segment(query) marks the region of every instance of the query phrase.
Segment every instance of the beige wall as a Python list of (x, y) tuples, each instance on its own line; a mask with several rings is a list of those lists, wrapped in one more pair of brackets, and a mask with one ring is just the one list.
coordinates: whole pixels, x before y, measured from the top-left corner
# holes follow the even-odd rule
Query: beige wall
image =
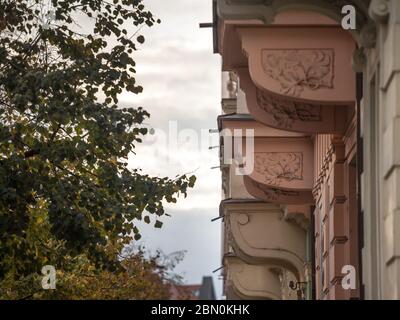
[(367, 52), (368, 63), (366, 67), (365, 78), (365, 91), (363, 105), (363, 134), (365, 149), (364, 155), (365, 163), (363, 177), (363, 188), (364, 229), (365, 239), (363, 254), (363, 275), (365, 286), (365, 298), (370, 299), (400, 299), (400, 1), (396, 0), (388, 0), (390, 16), (388, 21), (378, 24), (378, 34), (376, 48)]

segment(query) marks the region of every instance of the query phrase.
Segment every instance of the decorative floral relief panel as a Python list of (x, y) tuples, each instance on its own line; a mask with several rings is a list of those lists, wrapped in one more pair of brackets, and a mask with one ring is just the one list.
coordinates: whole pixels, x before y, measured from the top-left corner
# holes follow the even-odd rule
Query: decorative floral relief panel
[(287, 128), (291, 128), (294, 121), (316, 122), (321, 121), (321, 105), (314, 105), (306, 103), (300, 102), (294, 102), (265, 92), (257, 88), (256, 92), (257, 96), (257, 103), (261, 109), (272, 115), (275, 121), (279, 127)]
[(255, 171), (264, 177), (265, 181), (267, 184), (279, 186), (283, 180), (287, 181), (298, 180), (303, 180), (303, 154), (299, 152), (269, 152), (265, 153), (255, 153)]
[(282, 93), (288, 95), (298, 97), (302, 94), (305, 88), (312, 90), (317, 90), (321, 88), (333, 88), (334, 70), (334, 49), (263, 49), (261, 57), (264, 70), (268, 76), (280, 83)]
[(262, 190), (264, 194), (264, 195), (268, 201), (278, 201), (280, 197), (284, 196), (287, 197), (298, 197), (300, 196), (300, 192), (296, 191), (292, 191), (284, 190), (273, 188), (265, 189), (262, 185), (258, 183), (253, 181), (252, 183), (254, 187), (255, 187)]

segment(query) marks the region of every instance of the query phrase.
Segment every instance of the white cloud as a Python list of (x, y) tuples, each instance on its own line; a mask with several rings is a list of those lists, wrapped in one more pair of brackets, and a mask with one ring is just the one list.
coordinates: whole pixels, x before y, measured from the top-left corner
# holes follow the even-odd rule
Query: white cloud
[(164, 220), (163, 228), (155, 230), (151, 225), (140, 225), (144, 238), (139, 242), (153, 252), (160, 248), (166, 254), (183, 250), (187, 251), (184, 259), (175, 270), (178, 274), (183, 275), (187, 283), (193, 284), (200, 283), (203, 276), (212, 275), (214, 279), (214, 284), (218, 296), (221, 296), (221, 282), (218, 278), (220, 272), (212, 274), (212, 272), (221, 266), (221, 259), (220, 236), (221, 222), (220, 220), (212, 222), (210, 220), (216, 216), (214, 210), (193, 210), (185, 212), (171, 210), (172, 217)]
[[(201, 130), (216, 128), (216, 118), (220, 110), (220, 58), (212, 53), (212, 31), (198, 28), (199, 23), (212, 21), (211, 1), (199, 0), (173, 0), (169, 1), (155, 0), (146, 0), (145, 4), (154, 14), (162, 20), (162, 24), (149, 28), (144, 28), (141, 33), (146, 37), (146, 41), (134, 55), (137, 66), (137, 82), (144, 87), (144, 92), (139, 95), (124, 93), (120, 96), (120, 104), (127, 106), (143, 106), (151, 115), (148, 125), (166, 131), (171, 120), (176, 120), (179, 132), (184, 129), (194, 129), (199, 135)], [(216, 145), (219, 140), (215, 137), (205, 142), (201, 149), (189, 139), (182, 138), (177, 149), (171, 151), (167, 143), (154, 145), (145, 144), (137, 146), (137, 155), (130, 158), (130, 166), (142, 168), (144, 172), (152, 175), (173, 177), (178, 174), (193, 172), (198, 178), (195, 188), (190, 191), (187, 199), (179, 199), (177, 204), (165, 206), (172, 218), (163, 218), (164, 226), (161, 230), (155, 230), (150, 226), (142, 226), (143, 243), (152, 250), (160, 248), (166, 253), (182, 250), (188, 250), (186, 258), (178, 268), (178, 272), (185, 274), (188, 282), (201, 282), (201, 278), (220, 266), (220, 223), (211, 223), (210, 219), (217, 216), (221, 190), (219, 169), (211, 170), (212, 166), (219, 165), (217, 150), (208, 151), (208, 146)], [(218, 295), (221, 295), (221, 284), (214, 275)]]

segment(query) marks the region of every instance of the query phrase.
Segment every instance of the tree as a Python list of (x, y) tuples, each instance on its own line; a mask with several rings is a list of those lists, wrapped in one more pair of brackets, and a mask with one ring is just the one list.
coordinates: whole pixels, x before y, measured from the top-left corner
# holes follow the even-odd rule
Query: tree
[[(56, 276), (56, 290), (42, 290), (41, 285), (41, 276), (37, 274), (32, 274), (16, 281), (10, 278), (5, 279), (1, 282), (0, 291), (0, 299), (53, 299), (62, 300), (103, 299), (146, 300), (165, 300), (171, 297), (171, 286), (180, 283), (180, 277), (173, 273), (175, 266), (183, 259), (183, 251), (179, 257), (167, 256), (160, 251), (146, 259), (144, 250), (140, 249), (126, 254), (121, 257), (121, 270), (117, 272), (111, 272), (107, 270), (97, 270), (84, 254), (73, 258), (68, 257), (68, 268), (58, 270)], [(184, 295), (181, 300), (186, 300), (190, 296)]]
[[(166, 201), (175, 203), (180, 193), (186, 197), (188, 188), (194, 187), (195, 177), (178, 176), (174, 179), (148, 176), (137, 169), (129, 169), (127, 159), (147, 132), (142, 124), (150, 115), (142, 108), (124, 108), (118, 105), (118, 95), (124, 90), (138, 94), (143, 90), (135, 81), (135, 63), (131, 56), (139, 45), (145, 41), (143, 35), (129, 33), (126, 26), (151, 26), (159, 22), (144, 6), (141, 0), (51, 0), (47, 2), (40, 0), (2, 0), (0, 5), (0, 280), (22, 279), (38, 272), (44, 264), (53, 264), (62, 270), (68, 268), (71, 259), (83, 257), (89, 265), (99, 270), (125, 270), (116, 256), (125, 245), (141, 237), (136, 221), (154, 222), (156, 227), (163, 225), (159, 218), (166, 214), (163, 205)], [(90, 31), (85, 33), (77, 27), (77, 21), (86, 20), (91, 24)]]

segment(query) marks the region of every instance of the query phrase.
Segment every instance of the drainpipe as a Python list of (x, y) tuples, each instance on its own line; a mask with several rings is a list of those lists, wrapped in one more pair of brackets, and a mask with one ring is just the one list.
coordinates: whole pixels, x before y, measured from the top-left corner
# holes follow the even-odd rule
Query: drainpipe
[(364, 214), (362, 210), (361, 195), (361, 176), (364, 170), (363, 167), (363, 139), (361, 136), (361, 130), (360, 126), (361, 122), (361, 101), (363, 97), (363, 73), (356, 73), (356, 89), (357, 111), (357, 157), (356, 161), (357, 171), (357, 202), (358, 220), (357, 218), (358, 226), (358, 256), (359, 264), (358, 268), (359, 278), (358, 285), (360, 289), (360, 299), (364, 301), (364, 291), (362, 267), (362, 250), (364, 246), (364, 223), (363, 218)]

